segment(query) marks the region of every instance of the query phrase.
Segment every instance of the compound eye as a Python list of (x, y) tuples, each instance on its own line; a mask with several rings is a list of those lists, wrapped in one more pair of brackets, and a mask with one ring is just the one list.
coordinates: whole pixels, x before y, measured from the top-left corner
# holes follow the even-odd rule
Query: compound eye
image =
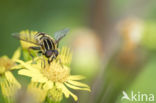
[(46, 51), (45, 55), (46, 57), (50, 57), (52, 55), (52, 51), (51, 50), (47, 50), (49, 51)]

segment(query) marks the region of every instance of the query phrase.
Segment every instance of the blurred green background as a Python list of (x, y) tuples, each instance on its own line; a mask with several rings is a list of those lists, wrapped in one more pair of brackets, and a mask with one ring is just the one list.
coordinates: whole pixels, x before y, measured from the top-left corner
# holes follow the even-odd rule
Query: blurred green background
[(36, 30), (44, 32), (51, 34), (63, 28), (68, 27), (72, 28), (80, 26), (86, 24), (85, 16), (88, 14), (86, 14), (87, 10), (86, 8), (87, 1), (72, 1), (74, 0), (69, 1), (63, 0), (64, 1), (50, 0), (45, 0), (47, 1), (41, 0), (9, 0), (5, 1), (1, 0), (0, 7), (0, 12), (1, 14), (0, 19), (1, 25), (0, 27), (1, 33), (0, 48), (1, 46), (0, 53), (1, 55), (7, 53), (9, 56), (14, 51), (19, 44), (18, 44), (17, 40), (16, 40), (11, 37), (11, 33), (18, 32), (25, 29)]
[[(153, 93), (156, 97), (156, 84), (155, 80), (156, 68), (156, 21), (156, 0), (87, 0), (20, 0), (0, 0), (0, 56), (5, 55), (11, 57), (13, 53), (19, 46), (19, 41), (12, 37), (11, 34), (17, 32), (27, 29), (32, 30), (36, 30), (40, 32), (45, 32), (51, 35), (55, 32), (64, 28), (69, 27), (70, 31), (68, 35), (60, 42), (61, 46), (69, 46), (73, 50), (73, 54), (72, 73), (85, 75), (87, 78), (85, 82), (91, 86), (92, 91), (91, 93), (79, 92), (75, 92), (79, 98), (79, 103), (84, 103), (88, 102), (93, 103), (134, 103), (131, 101), (122, 101), (121, 98), (123, 96), (122, 91), (126, 91), (130, 95), (131, 91), (134, 91), (144, 93)], [(68, 100), (66, 99), (61, 102), (64, 103), (73, 103), (74, 101), (72, 99)], [(138, 34), (141, 35), (139, 42), (135, 42)], [(140, 34), (139, 30), (140, 30), (140, 26), (143, 27)], [(0, 99), (0, 103), (1, 103), (2, 99)], [(133, 37), (130, 36), (132, 33)]]

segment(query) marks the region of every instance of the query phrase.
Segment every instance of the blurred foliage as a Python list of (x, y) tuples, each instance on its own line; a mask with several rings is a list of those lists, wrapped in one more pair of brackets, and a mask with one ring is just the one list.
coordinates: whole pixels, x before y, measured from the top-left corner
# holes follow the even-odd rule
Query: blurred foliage
[(145, 24), (144, 30), (145, 28), (142, 40), (143, 43), (142, 43), (146, 48), (150, 50), (154, 50), (155, 52), (156, 48), (156, 34), (155, 36), (156, 32), (156, 22), (154, 21), (150, 21), (146, 23)]
[[(152, 94), (156, 95), (156, 87), (155, 89), (156, 85), (156, 82), (153, 81), (153, 78), (155, 78), (156, 68), (155, 70), (156, 65), (155, 63), (156, 59), (156, 55), (152, 55), (151, 54), (150, 59), (146, 65), (144, 67), (141, 73), (140, 74), (130, 87), (131, 88), (126, 88), (126, 92), (127, 92), (129, 96), (131, 92), (131, 91), (135, 91), (137, 93), (138, 91), (142, 93), (146, 93), (148, 94), (152, 93)], [(125, 101), (121, 101), (121, 99), (122, 95), (120, 95), (117, 101), (119, 101), (116, 103), (130, 103), (132, 102)], [(138, 102), (134, 102), (132, 103), (136, 103)]]

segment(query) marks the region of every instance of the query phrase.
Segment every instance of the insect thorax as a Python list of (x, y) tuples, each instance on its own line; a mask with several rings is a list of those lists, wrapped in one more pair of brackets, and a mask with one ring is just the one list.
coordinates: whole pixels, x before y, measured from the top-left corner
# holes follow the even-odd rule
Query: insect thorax
[(43, 33), (38, 34), (36, 37), (37, 42), (38, 41), (41, 46), (41, 47), (43, 50), (45, 52), (49, 50), (55, 50), (56, 48), (56, 44), (54, 39), (48, 35)]

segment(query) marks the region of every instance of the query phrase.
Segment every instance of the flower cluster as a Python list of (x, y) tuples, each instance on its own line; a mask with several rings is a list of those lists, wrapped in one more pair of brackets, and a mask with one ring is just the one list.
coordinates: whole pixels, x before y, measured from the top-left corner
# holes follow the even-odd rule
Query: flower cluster
[(4, 97), (6, 102), (10, 103), (14, 101), (15, 97), (14, 97), (16, 93), (17, 90), (21, 87), (20, 83), (16, 80), (12, 73), (13, 70), (17, 68), (15, 68), (16, 66), (16, 62), (14, 61), (20, 58), (20, 48), (18, 48), (15, 52), (12, 58), (11, 59), (6, 56), (4, 56), (0, 57), (0, 85), (2, 92), (2, 93)]
[(78, 100), (77, 96), (68, 90), (67, 87), (78, 90), (85, 90), (90, 91), (89, 86), (80, 82), (77, 81), (85, 78), (84, 77), (79, 75), (71, 75), (70, 72), (70, 68), (69, 66), (71, 62), (71, 56), (72, 58), (70, 51), (69, 53), (69, 49), (64, 47), (61, 51), (57, 59), (53, 61), (50, 65), (46, 65), (46, 67), (42, 67), (41, 65), (42, 59), (38, 59), (36, 64), (32, 64), (29, 60), (29, 62), (26, 62), (19, 60), (16, 61), (22, 65), (23, 67), (23, 69), (19, 70), (19, 74), (31, 77), (32, 82), (43, 84), (42, 87), (43, 90), (45, 90), (49, 91), (48, 94), (54, 101), (62, 100), (59, 98), (62, 98), (62, 92), (67, 98), (71, 95), (74, 99), (76, 101)]
[[(0, 84), (2, 92), (3, 95), (8, 98), (10, 98), (6, 100), (11, 100), (12, 98), (10, 97), (14, 97), (17, 90), (21, 87), (20, 83), (16, 80), (11, 71), (15, 69), (19, 69), (18, 74), (26, 76), (31, 78), (30, 84), (29, 84), (27, 88), (27, 92), (32, 95), (32, 96), (35, 100), (35, 103), (41, 103), (45, 102), (48, 103), (52, 101), (55, 102), (59, 102), (63, 99), (64, 95), (67, 99), (70, 96), (72, 96), (76, 102), (79, 98), (67, 88), (70, 88), (76, 90), (83, 90), (90, 91), (90, 90), (89, 86), (83, 83), (82, 83), (78, 81), (86, 78), (80, 75), (71, 75), (71, 70), (70, 66), (72, 59), (72, 55), (69, 48), (65, 47), (63, 47), (63, 48), (59, 50), (59, 54), (56, 59), (54, 59), (49, 65), (48, 62), (44, 59), (46, 59), (46, 57), (42, 58), (40, 56), (36, 56), (34, 60), (27, 59), (23, 60), (20, 60), (20, 49), (17, 49), (12, 58), (13, 59), (9, 59), (6, 55), (0, 58)], [(23, 49), (23, 57), (29, 55), (27, 50), (26, 48), (32, 44), (30, 44), (24, 41), (20, 41)], [(26, 30), (28, 31), (24, 31), (20, 32), (21, 35), (31, 33), (29, 34), (33, 35), (37, 32)], [(41, 66), (43, 65), (43, 62), (45, 66)], [(32, 62), (35, 61), (35, 63)], [(8, 102), (11, 103), (13, 102)]]

